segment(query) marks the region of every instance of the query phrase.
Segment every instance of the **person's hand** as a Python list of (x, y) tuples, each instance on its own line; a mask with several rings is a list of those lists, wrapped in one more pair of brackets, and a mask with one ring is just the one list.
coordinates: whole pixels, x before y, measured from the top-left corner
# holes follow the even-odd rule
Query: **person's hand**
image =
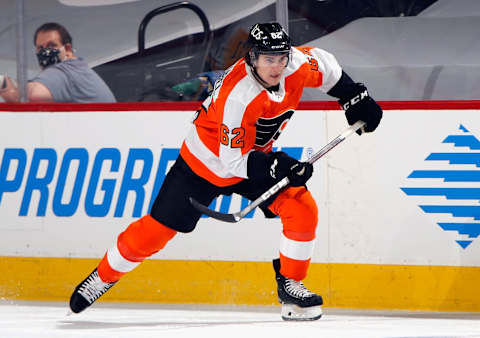
[[(366, 132), (373, 132), (378, 126), (382, 117), (383, 113), (381, 108), (374, 99), (369, 96), (367, 89), (362, 83), (356, 83), (356, 88), (355, 93), (350, 99), (342, 99), (338, 101), (339, 103), (345, 111), (347, 122), (351, 125), (360, 120), (364, 121), (367, 125), (362, 130)], [(358, 129), (357, 133), (360, 135), (363, 131)]]
[(295, 187), (305, 185), (312, 175), (313, 171), (313, 164), (306, 162), (302, 162), (295, 159), (283, 152), (273, 152), (270, 156), (270, 177), (277, 181), (281, 180), (285, 177), (289, 177), (290, 185)]

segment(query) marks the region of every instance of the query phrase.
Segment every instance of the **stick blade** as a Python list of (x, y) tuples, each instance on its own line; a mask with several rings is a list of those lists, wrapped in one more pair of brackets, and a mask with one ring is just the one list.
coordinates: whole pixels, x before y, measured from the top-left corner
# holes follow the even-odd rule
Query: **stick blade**
[(239, 218), (237, 219), (234, 214), (221, 213), (211, 209), (200, 203), (196, 200), (190, 196), (189, 200), (193, 207), (204, 214), (215, 219), (222, 221), (231, 223), (235, 223), (239, 221), (241, 219)]

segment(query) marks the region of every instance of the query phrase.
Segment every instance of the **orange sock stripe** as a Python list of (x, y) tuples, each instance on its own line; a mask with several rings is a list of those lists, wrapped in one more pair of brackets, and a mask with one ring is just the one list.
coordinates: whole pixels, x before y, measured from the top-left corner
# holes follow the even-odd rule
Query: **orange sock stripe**
[(113, 269), (108, 262), (107, 255), (106, 253), (103, 258), (99, 264), (97, 268), (97, 273), (98, 271), (99, 276), (103, 282), (107, 282), (109, 283), (118, 281), (125, 273), (120, 272)]
[(280, 252), (280, 261), (281, 267), (280, 272), (283, 276), (299, 281), (305, 279), (310, 262), (310, 259), (306, 260), (297, 260), (284, 256)]

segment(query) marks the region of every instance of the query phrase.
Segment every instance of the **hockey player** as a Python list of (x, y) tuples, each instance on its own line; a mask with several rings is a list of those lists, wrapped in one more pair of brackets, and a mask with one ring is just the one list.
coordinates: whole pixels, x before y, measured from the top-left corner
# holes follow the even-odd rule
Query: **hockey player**
[(76, 313), (83, 311), (117, 282), (126, 273), (132, 270), (144, 260), (160, 250), (179, 232), (187, 233), (193, 231), (201, 215), (189, 202), (189, 196), (208, 206), (216, 196), (236, 193), (253, 200), (285, 176), (289, 177), (290, 185), (259, 206), (267, 217), (280, 216), (283, 227), (279, 248), (279, 258), (272, 260), (278, 287), (278, 298), (282, 305), (282, 318), (286, 320), (314, 320), (322, 317), (322, 297), (308, 290), (301, 281), (306, 277), (313, 250), (318, 217), (316, 203), (305, 185), (314, 170), (311, 164), (298, 161), (282, 152), (272, 152), (272, 144), (277, 139), (299, 103), (304, 87), (314, 87), (339, 99), (339, 103), (344, 107), (348, 123), (352, 124), (359, 120), (366, 122), (365, 133), (376, 130), (382, 116), (382, 110), (371, 97), (363, 84), (354, 82), (340, 67), (334, 56), (321, 49), (310, 47), (291, 47), (290, 38), (278, 23), (259, 23), (252, 27), (249, 34), (250, 49), (246, 56), (226, 70), (223, 77), (216, 82), (214, 90), (197, 111), (192, 127), (181, 148), (180, 155), (168, 173), (149, 214), (132, 223), (118, 236), (116, 244), (108, 250), (96, 269), (75, 288), (70, 300), (71, 310)]

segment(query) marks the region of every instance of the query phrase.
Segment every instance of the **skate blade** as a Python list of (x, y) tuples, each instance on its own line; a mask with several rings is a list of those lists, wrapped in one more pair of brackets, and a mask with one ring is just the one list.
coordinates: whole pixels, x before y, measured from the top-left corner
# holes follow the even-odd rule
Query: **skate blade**
[(282, 319), (286, 321), (311, 321), (320, 319), (323, 313), (320, 305), (316, 306), (309, 307), (303, 308), (293, 304), (282, 304), (282, 308), (281, 315)]

